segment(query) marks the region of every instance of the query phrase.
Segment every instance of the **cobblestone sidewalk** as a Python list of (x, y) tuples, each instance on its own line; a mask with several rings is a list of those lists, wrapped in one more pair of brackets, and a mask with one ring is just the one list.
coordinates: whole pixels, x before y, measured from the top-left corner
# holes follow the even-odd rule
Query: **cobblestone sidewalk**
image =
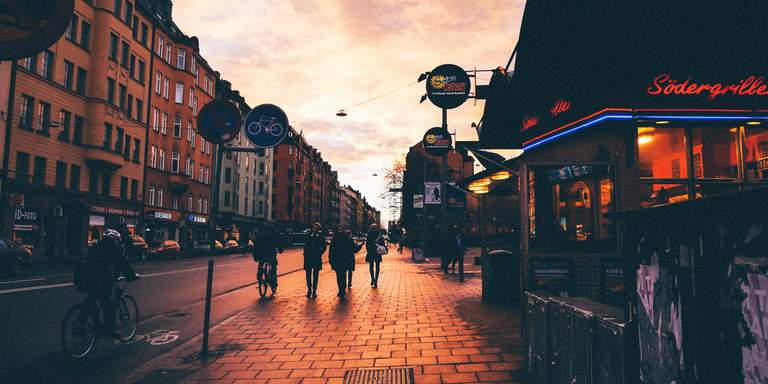
[(204, 363), (190, 359), (199, 347), (199, 341), (179, 348), (156, 363), (156, 368), (186, 371), (197, 370), (182, 382), (190, 384), (207, 383), (342, 383), (346, 371), (362, 368), (410, 367), (414, 369), (415, 383), (465, 383), (522, 382), (524, 354), (520, 336), (519, 312), (484, 304), (480, 301), (481, 285), (479, 273), (473, 271), (468, 274), (464, 283), (459, 283), (457, 275), (444, 275), (437, 265), (411, 264), (409, 256), (390, 253), (383, 263), (378, 289), (371, 289), (366, 264), (358, 264), (353, 286), (346, 301), (340, 301), (336, 295), (335, 275), (326, 267), (321, 275), (317, 299), (306, 300), (304, 288), (280, 291), (274, 300), (262, 301), (221, 324), (211, 331), (211, 348), (221, 356)]

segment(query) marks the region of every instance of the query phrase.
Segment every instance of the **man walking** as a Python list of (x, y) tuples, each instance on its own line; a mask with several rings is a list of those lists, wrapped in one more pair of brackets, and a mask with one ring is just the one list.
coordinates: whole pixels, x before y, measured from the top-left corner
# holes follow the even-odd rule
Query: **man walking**
[(320, 230), (322, 226), (318, 223), (314, 223), (304, 245), (304, 268), (306, 276), (307, 290), (307, 298), (317, 298), (316, 290), (318, 282), (319, 272), (322, 267), (322, 255), (325, 251), (326, 247), (325, 239)]

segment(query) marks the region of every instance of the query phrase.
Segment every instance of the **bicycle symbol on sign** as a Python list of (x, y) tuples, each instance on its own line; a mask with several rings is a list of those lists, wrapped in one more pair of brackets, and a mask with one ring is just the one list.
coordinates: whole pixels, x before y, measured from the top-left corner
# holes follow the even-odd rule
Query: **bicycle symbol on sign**
[(284, 127), (279, 123), (275, 121), (277, 117), (265, 118), (263, 114), (258, 121), (249, 124), (247, 128), (248, 133), (252, 135), (259, 135), (262, 131), (266, 133), (275, 137), (278, 137), (282, 135), (284, 131)]

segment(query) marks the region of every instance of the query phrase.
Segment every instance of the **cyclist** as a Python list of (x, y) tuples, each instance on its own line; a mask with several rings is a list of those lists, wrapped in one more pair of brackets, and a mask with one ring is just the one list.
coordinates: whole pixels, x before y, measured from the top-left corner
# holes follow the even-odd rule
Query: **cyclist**
[[(140, 275), (136, 273), (130, 265), (126, 256), (126, 249), (120, 233), (114, 229), (106, 229), (103, 233), (102, 239), (89, 250), (87, 263), (88, 267), (86, 272), (76, 271), (75, 276), (75, 284), (85, 290), (89, 295), (88, 300), (97, 300), (101, 305), (104, 322), (104, 336), (116, 339), (118, 335), (115, 330), (116, 312), (116, 302), (119, 296), (117, 284), (117, 279), (121, 273), (129, 282), (139, 279)], [(87, 283), (77, 282), (87, 280)]]
[(253, 255), (254, 261), (258, 261), (258, 270), (261, 271), (264, 262), (268, 262), (272, 264), (272, 276), (269, 277), (272, 282), (272, 289), (275, 294), (277, 290), (277, 268), (278, 264), (277, 257), (277, 253), (283, 253), (282, 242), (278, 234), (271, 225), (265, 225), (259, 233), (258, 231), (254, 242)]

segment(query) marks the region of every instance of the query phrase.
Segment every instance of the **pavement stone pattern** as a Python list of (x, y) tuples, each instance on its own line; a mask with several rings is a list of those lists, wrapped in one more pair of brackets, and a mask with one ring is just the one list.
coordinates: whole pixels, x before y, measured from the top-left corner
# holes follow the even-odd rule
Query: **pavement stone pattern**
[(252, 307), (225, 321), (211, 331), (211, 350), (227, 346), (222, 356), (204, 363), (185, 364), (183, 358), (199, 349), (199, 342), (179, 347), (156, 364), (163, 369), (197, 369), (185, 379), (184, 384), (342, 383), (345, 371), (359, 368), (410, 367), (414, 369), (416, 383), (523, 383), (524, 353), (520, 328), (520, 316), (517, 310), (481, 303), (481, 283), (479, 270), (471, 267), (462, 284), (454, 274), (444, 274), (435, 264), (413, 264), (407, 251), (404, 256), (391, 251), (384, 259), (377, 289), (371, 288), (367, 265), (358, 260), (353, 285), (344, 302), (338, 299), (335, 276), (326, 265), (321, 275), (317, 299), (307, 300), (305, 288), (279, 291), (273, 300), (261, 300)]

